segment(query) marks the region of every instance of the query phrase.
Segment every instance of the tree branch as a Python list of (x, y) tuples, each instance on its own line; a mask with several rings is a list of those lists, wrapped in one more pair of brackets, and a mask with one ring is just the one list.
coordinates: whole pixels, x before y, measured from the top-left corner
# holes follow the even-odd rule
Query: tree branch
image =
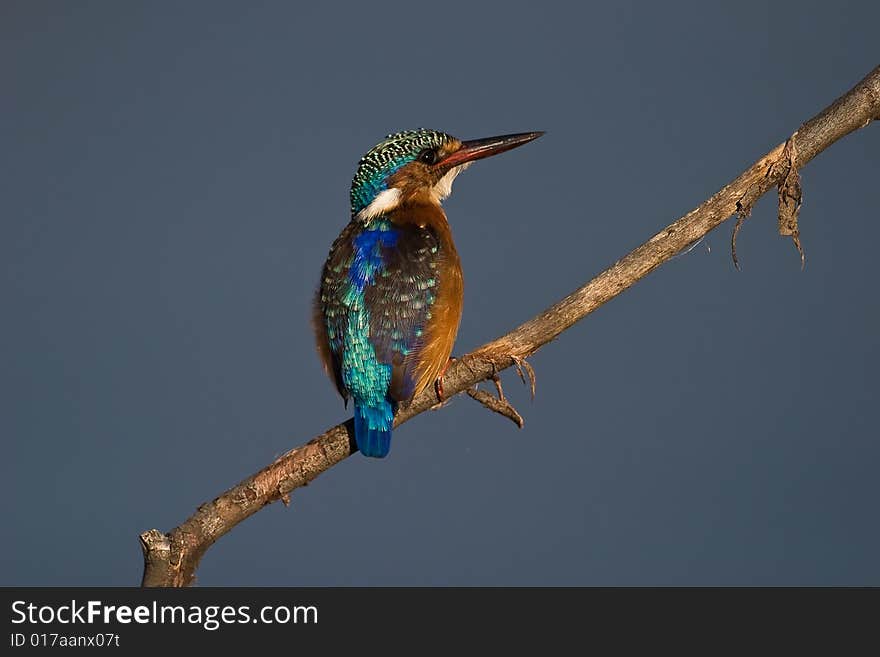
[[(799, 246), (796, 212), (800, 205), (800, 184), (797, 171), (838, 139), (880, 118), (880, 66), (818, 115), (806, 122), (784, 143), (777, 146), (703, 204), (683, 216), (558, 303), (516, 329), (452, 363), (444, 376), (445, 397), (455, 395), (511, 366), (528, 365), (522, 360), (709, 232), (737, 212), (741, 215), (738, 227), (756, 201), (774, 186), (779, 186), (780, 231), (793, 236)], [(277, 458), (274, 462), (211, 501), (201, 505), (191, 517), (167, 534), (152, 529), (140, 535), (145, 563), (142, 586), (186, 586), (192, 584), (201, 558), (215, 541), (245, 519), (273, 501), (289, 501), (289, 494), (356, 451), (351, 419)], [(400, 410), (395, 420), (395, 427), (436, 405), (437, 399), (431, 385), (408, 406)]]

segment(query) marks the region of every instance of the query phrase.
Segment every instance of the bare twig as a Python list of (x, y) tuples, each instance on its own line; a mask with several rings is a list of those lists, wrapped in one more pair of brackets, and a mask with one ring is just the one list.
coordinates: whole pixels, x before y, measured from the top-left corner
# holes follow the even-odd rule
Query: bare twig
[(524, 425), (524, 421), (522, 417), (510, 403), (507, 399), (500, 395), (497, 397), (488, 392), (479, 389), (475, 387), (471, 387), (466, 390), (467, 394), (488, 409), (505, 417), (512, 421), (521, 429)]
[[(795, 132), (787, 142), (779, 145), (696, 209), (683, 216), (564, 299), (516, 329), (451, 364), (443, 379), (446, 396), (455, 395), (528, 357), (545, 344), (712, 230), (736, 212), (748, 214), (754, 202), (772, 187), (783, 183), (791, 169), (799, 169), (840, 138), (880, 117), (880, 65), (862, 81)], [(143, 586), (184, 586), (192, 583), (201, 557), (217, 539), (264, 506), (284, 498), (355, 451), (351, 419), (277, 458), (274, 462), (211, 501), (201, 505), (189, 519), (166, 534), (153, 529), (141, 535), (145, 563)], [(433, 406), (437, 398), (430, 387), (399, 412), (394, 422), (397, 426)], [(790, 142), (789, 158), (784, 152)]]

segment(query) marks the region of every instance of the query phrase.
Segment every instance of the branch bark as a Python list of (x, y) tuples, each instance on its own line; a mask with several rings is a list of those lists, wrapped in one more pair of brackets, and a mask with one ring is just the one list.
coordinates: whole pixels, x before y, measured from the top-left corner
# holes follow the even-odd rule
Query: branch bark
[[(774, 186), (779, 187), (780, 232), (793, 236), (799, 249), (796, 209), (791, 204), (793, 180), (799, 181), (798, 170), (838, 139), (880, 118), (880, 65), (853, 88), (796, 130), (787, 141), (777, 146), (704, 203), (665, 228), (561, 301), (507, 334), (452, 362), (444, 377), (445, 397), (454, 396), (512, 366), (528, 366), (523, 360), (589, 314), (708, 233), (734, 214), (740, 214), (737, 230), (755, 202)], [(154, 529), (140, 535), (144, 558), (143, 586), (187, 586), (192, 584), (201, 558), (214, 542), (246, 518), (275, 501), (289, 502), (289, 494), (356, 451), (351, 419), (277, 458), (274, 462), (197, 509), (189, 519), (166, 534)], [(395, 419), (395, 427), (436, 405), (437, 399), (431, 385), (401, 411)]]

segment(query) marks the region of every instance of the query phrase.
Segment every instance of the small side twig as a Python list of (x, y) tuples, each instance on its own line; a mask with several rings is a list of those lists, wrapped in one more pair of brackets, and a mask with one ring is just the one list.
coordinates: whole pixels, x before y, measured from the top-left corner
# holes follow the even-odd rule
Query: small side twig
[(467, 389), (466, 392), (472, 398), (488, 409), (503, 416), (508, 418), (520, 428), (524, 427), (524, 420), (522, 417), (503, 395), (499, 385), (499, 396), (497, 397), (486, 391), (473, 387)]
[(731, 241), (731, 253), (734, 266), (739, 271), (741, 271), (738, 260), (736, 248), (736, 245), (739, 232), (745, 220), (749, 216), (750, 210), (740, 200), (737, 204), (737, 219), (732, 232)]

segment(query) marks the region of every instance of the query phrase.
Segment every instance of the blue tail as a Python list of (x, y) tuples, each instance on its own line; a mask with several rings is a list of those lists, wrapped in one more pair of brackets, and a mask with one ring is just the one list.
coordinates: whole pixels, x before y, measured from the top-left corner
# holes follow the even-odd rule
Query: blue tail
[(383, 399), (378, 406), (362, 406), (356, 402), (354, 408), (354, 431), (357, 445), (362, 454), (369, 457), (383, 458), (389, 454), (394, 413), (391, 403)]

